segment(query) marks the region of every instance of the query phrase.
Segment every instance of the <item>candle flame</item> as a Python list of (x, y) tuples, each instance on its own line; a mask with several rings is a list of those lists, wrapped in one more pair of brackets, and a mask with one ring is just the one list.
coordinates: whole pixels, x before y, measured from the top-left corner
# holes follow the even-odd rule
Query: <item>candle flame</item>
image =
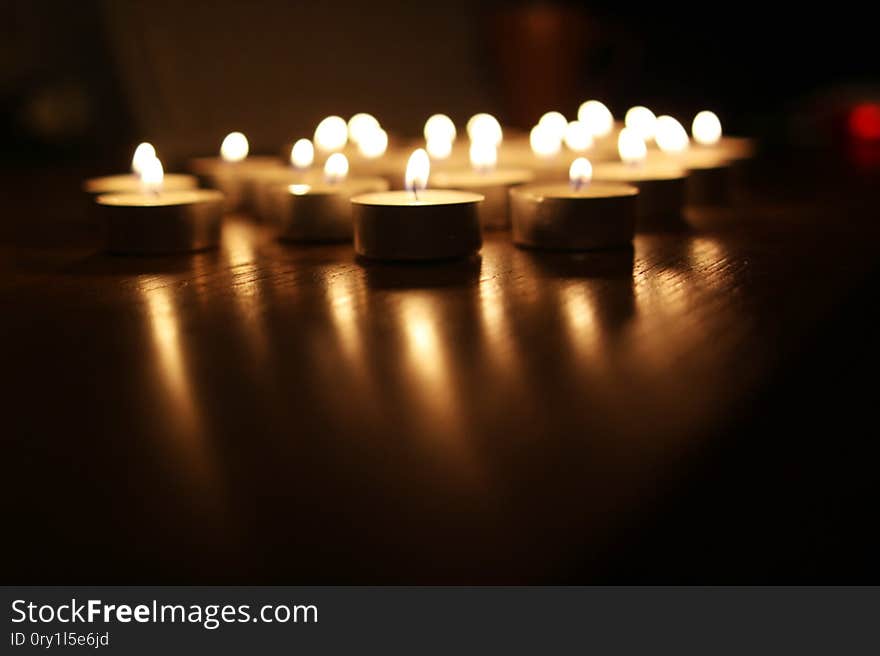
[(566, 127), (564, 138), (565, 145), (571, 150), (577, 152), (582, 152), (591, 148), (593, 144), (593, 136), (585, 124), (580, 121), (572, 121)]
[(450, 151), (452, 142), (456, 139), (457, 134), (455, 126), (453, 122), (447, 115), (441, 114), (434, 114), (426, 120), (423, 132), (426, 142), (436, 141), (437, 142), (448, 141), (450, 144)]
[(143, 142), (138, 145), (135, 150), (133, 155), (131, 167), (133, 172), (138, 175), (141, 174), (143, 163), (148, 160), (152, 159), (156, 157), (156, 152), (153, 146), (147, 142)]
[(669, 115), (664, 115), (657, 118), (655, 140), (658, 146), (663, 152), (673, 154), (681, 153), (688, 149), (689, 145), (689, 139), (687, 133), (679, 121)]
[(539, 120), (538, 125), (544, 126), (547, 131), (561, 142), (563, 138), (568, 125), (568, 121), (564, 115), (556, 110), (544, 113)]
[(367, 113), (357, 113), (348, 120), (347, 128), (348, 139), (356, 144), (360, 144), (362, 139), (369, 138), (372, 133), (381, 128), (379, 121), (373, 116)]
[(291, 150), (290, 161), (293, 166), (299, 169), (304, 169), (310, 167), (314, 161), (314, 147), (311, 141), (305, 138), (301, 138), (295, 142)]
[(574, 160), (571, 165), (569, 171), (569, 179), (572, 186), (576, 191), (589, 185), (592, 179), (592, 172), (593, 168), (591, 163), (587, 158), (579, 157)]
[(532, 151), (537, 157), (544, 158), (548, 158), (554, 156), (559, 153), (561, 146), (562, 135), (558, 135), (548, 124), (542, 124), (540, 123), (531, 129), (529, 137), (530, 145)]
[(232, 132), (225, 137), (221, 145), (220, 153), (223, 160), (227, 162), (239, 162), (243, 160), (247, 157), (249, 150), (248, 140), (242, 132)]
[(585, 124), (594, 137), (603, 137), (608, 135), (612, 130), (614, 126), (614, 121), (613, 116), (609, 109), (601, 102), (596, 100), (589, 100), (580, 105), (578, 112), (578, 120)]
[(634, 106), (627, 111), (624, 121), (626, 128), (635, 131), (645, 142), (654, 139), (655, 134), (657, 117), (649, 108), (642, 106)]
[(497, 147), (503, 141), (503, 132), (499, 122), (492, 115), (485, 113), (478, 113), (470, 118), (467, 124), (466, 128), (469, 138), (473, 141), (486, 141), (490, 142)]
[(345, 147), (348, 140), (348, 127), (346, 121), (342, 118), (338, 116), (330, 116), (323, 119), (316, 128), (313, 141), (316, 147), (320, 150), (326, 152), (331, 152), (338, 151)]
[(156, 157), (142, 161), (141, 166), (140, 178), (142, 189), (146, 192), (157, 194), (161, 189), (164, 177), (164, 171), (161, 161)]
[(428, 153), (432, 159), (442, 160), (448, 158), (451, 154), (453, 146), (453, 141), (443, 138), (438, 137), (426, 140), (426, 148)]
[(476, 140), (471, 142), (469, 150), (469, 155), (471, 164), (474, 169), (480, 171), (488, 171), (495, 168), (497, 161), (497, 150), (496, 146), (492, 141), (484, 140)]
[(618, 150), (621, 161), (627, 164), (636, 165), (643, 163), (647, 155), (647, 149), (645, 143), (640, 135), (631, 128), (623, 128), (618, 137)]
[(713, 112), (706, 110), (699, 112), (695, 117), (692, 124), (692, 133), (694, 140), (701, 145), (708, 146), (716, 144), (721, 139), (722, 133), (722, 128), (721, 123), (717, 115)]
[(416, 192), (426, 188), (430, 172), (430, 161), (427, 152), (423, 149), (419, 148), (412, 153), (407, 164), (405, 176), (405, 186), (406, 190)]
[(333, 153), (327, 159), (324, 166), (324, 174), (327, 182), (333, 184), (339, 183), (345, 180), (349, 170), (349, 162), (345, 155), (341, 153)]
[(374, 159), (383, 155), (386, 151), (388, 144), (388, 135), (382, 128), (378, 127), (367, 133), (361, 135), (358, 144), (359, 152), (365, 157), (369, 159)]
[(292, 184), (288, 185), (288, 189), (291, 193), (295, 195), (300, 196), (308, 194), (311, 189), (311, 185), (307, 184)]

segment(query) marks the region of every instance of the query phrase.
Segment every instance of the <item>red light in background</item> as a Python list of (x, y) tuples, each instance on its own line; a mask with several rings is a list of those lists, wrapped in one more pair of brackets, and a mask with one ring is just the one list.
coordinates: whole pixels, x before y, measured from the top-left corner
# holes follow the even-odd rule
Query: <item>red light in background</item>
[(853, 137), (863, 140), (880, 140), (880, 104), (876, 103), (861, 103), (852, 109), (849, 116), (849, 131)]

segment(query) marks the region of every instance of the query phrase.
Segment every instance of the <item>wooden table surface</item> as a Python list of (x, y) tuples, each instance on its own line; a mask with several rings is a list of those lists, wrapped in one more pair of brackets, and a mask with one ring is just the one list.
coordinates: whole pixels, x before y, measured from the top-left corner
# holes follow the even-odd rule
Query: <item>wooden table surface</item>
[[(865, 417), (868, 406), (850, 396), (859, 347), (872, 341), (853, 315), (853, 296), (873, 287), (878, 211), (871, 185), (837, 186), (833, 194), (809, 177), (790, 189), (775, 180), (791, 179), (768, 164), (764, 190), (738, 211), (692, 213), (692, 231), (637, 236), (633, 251), (583, 255), (528, 252), (513, 247), (505, 234), (489, 234), (478, 260), (427, 266), (369, 265), (355, 260), (350, 246), (299, 247), (277, 243), (268, 229), (239, 217), (227, 221), (219, 251), (179, 257), (127, 258), (102, 254), (93, 241), (59, 246), (53, 220), (81, 201), (67, 175), (41, 211), (39, 174), (27, 178), (37, 209), (6, 220), (37, 223), (27, 240), (8, 240), (0, 258), (0, 358), (5, 374), (6, 531), (2, 572), (5, 582), (152, 583), (343, 583), (673, 581), (730, 582), (861, 574), (827, 567), (823, 553), (844, 554), (850, 545), (838, 522), (844, 507), (848, 531), (864, 516), (851, 502), (877, 490), (866, 461), (877, 451), (865, 441), (847, 442), (844, 394)], [(810, 442), (809, 427), (826, 421), (842, 433)], [(791, 553), (793, 543), (819, 554), (817, 569)], [(809, 510), (815, 499), (833, 499), (818, 515)], [(828, 534), (846, 542), (828, 551)], [(848, 468), (829, 474), (829, 461)]]

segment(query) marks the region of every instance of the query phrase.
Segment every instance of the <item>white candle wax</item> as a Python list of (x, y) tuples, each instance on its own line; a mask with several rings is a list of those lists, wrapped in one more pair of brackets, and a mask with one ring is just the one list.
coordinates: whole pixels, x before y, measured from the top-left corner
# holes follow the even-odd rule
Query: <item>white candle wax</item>
[[(139, 175), (132, 173), (98, 177), (87, 180), (83, 183), (83, 188), (87, 193), (96, 194), (138, 193), (143, 186)], [(195, 189), (199, 186), (196, 176), (186, 174), (168, 173), (164, 175), (163, 190), (172, 191)]]

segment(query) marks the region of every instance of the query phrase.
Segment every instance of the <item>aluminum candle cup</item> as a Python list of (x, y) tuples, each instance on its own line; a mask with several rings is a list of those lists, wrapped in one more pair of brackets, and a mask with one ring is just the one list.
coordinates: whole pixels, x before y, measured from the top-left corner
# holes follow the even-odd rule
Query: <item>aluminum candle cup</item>
[(631, 184), (639, 190), (636, 205), (636, 230), (656, 228), (670, 228), (684, 225), (682, 215), (685, 198), (685, 185), (686, 171), (675, 164), (663, 162), (648, 162), (641, 164), (628, 164), (620, 162), (597, 164), (593, 170), (593, 179), (597, 181)]
[(296, 184), (272, 187), (267, 192), (273, 214), (279, 228), (279, 237), (284, 240), (303, 242), (318, 242), (351, 241), (353, 232), (351, 197), (358, 194), (388, 190), (388, 182), (382, 178), (352, 178), (336, 183)]
[(431, 179), (432, 187), (474, 192), (484, 196), (484, 201), (478, 205), (478, 214), (481, 226), (485, 229), (505, 229), (510, 226), (509, 209), (509, 189), (533, 180), (534, 176), (530, 171), (522, 169), (497, 169), (484, 172), (472, 170), (444, 171), (437, 172)]
[(96, 202), (107, 223), (108, 247), (109, 252), (131, 254), (155, 254), (189, 252), (216, 247), (219, 241), (224, 202), (222, 193), (211, 190), (163, 191), (155, 194), (145, 193), (111, 194), (99, 196)]
[(629, 246), (634, 236), (636, 218), (638, 189), (631, 185), (593, 183), (580, 189), (574, 189), (569, 183), (526, 185), (510, 189), (512, 231), (514, 243), (526, 247), (559, 250), (591, 250)]
[(483, 201), (483, 196), (476, 193), (448, 190), (424, 189), (415, 194), (410, 191), (390, 191), (360, 195), (352, 198), (355, 251), (362, 257), (378, 260), (421, 261), (466, 257), (476, 253), (482, 246), (477, 206)]

